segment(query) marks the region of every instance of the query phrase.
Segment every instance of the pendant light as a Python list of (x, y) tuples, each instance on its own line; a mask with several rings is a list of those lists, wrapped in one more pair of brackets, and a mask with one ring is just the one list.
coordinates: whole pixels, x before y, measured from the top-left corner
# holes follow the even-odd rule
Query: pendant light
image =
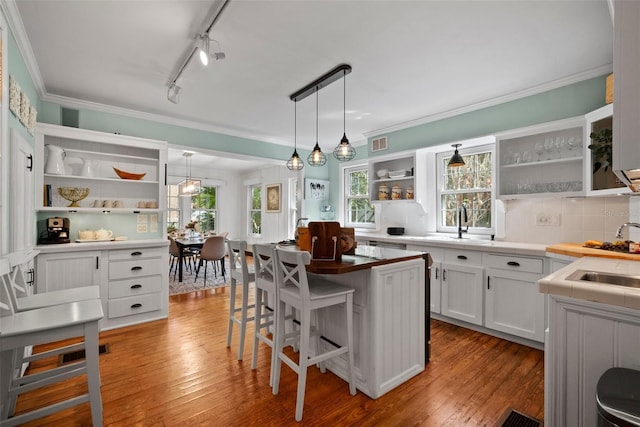
[(297, 152), (297, 104), (298, 103), (294, 102), (294, 151), (291, 157), (286, 164), (288, 169), (292, 171), (298, 171), (303, 169), (304, 165)]
[(313, 150), (309, 155), (307, 159), (309, 165), (318, 167), (326, 164), (327, 160), (326, 156), (324, 154), (321, 150), (319, 146), (318, 139), (318, 93), (320, 88), (318, 86), (316, 89), (316, 142), (315, 146)]
[(192, 179), (191, 174), (191, 158), (194, 152), (188, 151), (184, 151), (183, 155), (185, 158), (185, 179), (179, 183), (179, 195), (187, 197), (192, 195), (199, 194), (201, 189), (201, 180)]
[(450, 159), (448, 163), (448, 167), (458, 167), (466, 165), (462, 157), (459, 153), (457, 148), (463, 144), (452, 144), (452, 145), (455, 149), (453, 156)]
[(343, 73), (343, 136), (340, 142), (336, 147), (333, 152), (334, 157), (340, 161), (348, 161), (353, 159), (356, 155), (356, 151), (354, 147), (350, 145), (348, 138), (346, 136), (346, 69)]

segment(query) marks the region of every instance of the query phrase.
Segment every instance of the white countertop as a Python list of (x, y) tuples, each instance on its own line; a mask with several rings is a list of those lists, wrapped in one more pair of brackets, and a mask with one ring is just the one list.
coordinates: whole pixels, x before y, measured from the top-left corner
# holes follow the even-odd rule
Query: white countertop
[(634, 261), (594, 257), (583, 257), (544, 278), (538, 281), (539, 290), (543, 293), (568, 297), (640, 310), (640, 288), (635, 288), (595, 282), (567, 280), (565, 279), (577, 269), (633, 276), (640, 276), (640, 262)]
[(44, 254), (49, 253), (71, 252), (78, 251), (112, 249), (121, 249), (142, 248), (149, 247), (168, 246), (170, 242), (168, 239), (146, 239), (144, 240), (108, 241), (106, 242), (94, 242), (78, 243), (74, 242), (70, 243), (58, 244), (38, 245), (34, 248)]
[(539, 244), (489, 240), (488, 235), (486, 238), (465, 236), (460, 241), (451, 235), (438, 235), (416, 236), (407, 235), (393, 236), (385, 233), (373, 232), (356, 232), (356, 240), (360, 239), (365, 240), (375, 240), (385, 242), (401, 243), (417, 245), (474, 250), (498, 253), (506, 253), (514, 255), (546, 256), (546, 244)]

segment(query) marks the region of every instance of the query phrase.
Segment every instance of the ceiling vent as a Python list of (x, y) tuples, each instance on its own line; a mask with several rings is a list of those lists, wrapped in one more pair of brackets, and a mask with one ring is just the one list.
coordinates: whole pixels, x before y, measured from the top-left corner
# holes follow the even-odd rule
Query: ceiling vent
[(388, 137), (384, 136), (372, 140), (372, 142), (371, 151), (374, 152), (388, 149), (387, 138)]

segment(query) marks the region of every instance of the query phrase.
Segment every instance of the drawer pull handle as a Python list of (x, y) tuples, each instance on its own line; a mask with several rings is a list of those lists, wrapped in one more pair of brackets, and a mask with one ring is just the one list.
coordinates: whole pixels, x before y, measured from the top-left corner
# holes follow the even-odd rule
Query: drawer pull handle
[(141, 303), (138, 303), (131, 305), (132, 310), (134, 308), (138, 308), (142, 307), (142, 304)]
[(132, 256), (137, 256), (142, 255), (142, 252), (138, 251), (134, 251), (136, 252), (132, 252), (131, 255)]
[(135, 266), (131, 268), (131, 272), (132, 271), (142, 270), (143, 267), (141, 266)]
[(438, 278), (439, 268), (436, 268), (435, 271), (435, 279), (437, 280)]
[(510, 266), (520, 267), (519, 266), (521, 265), (518, 262), (514, 261), (510, 261), (506, 263)]
[(446, 281), (446, 271), (444, 268), (442, 271), (442, 280), (445, 281)]
[(135, 284), (130, 287), (132, 289), (137, 289), (142, 288), (142, 285), (140, 284)]
[(467, 260), (467, 256), (463, 255), (458, 255), (457, 258), (463, 260)]

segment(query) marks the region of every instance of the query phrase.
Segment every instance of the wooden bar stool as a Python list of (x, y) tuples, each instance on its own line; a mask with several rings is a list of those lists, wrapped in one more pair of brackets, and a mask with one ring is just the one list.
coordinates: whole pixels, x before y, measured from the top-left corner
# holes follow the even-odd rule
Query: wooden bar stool
[[(90, 403), (93, 426), (102, 426), (102, 404), (100, 392), (98, 333), (98, 322), (103, 316), (102, 305), (99, 298), (62, 304), (20, 312), (15, 312), (8, 303), (0, 301), (0, 386), (0, 426), (14, 426), (86, 402)], [(23, 393), (80, 375), (87, 375), (88, 393), (18, 415), (14, 416), (16, 397)], [(84, 337), (82, 342), (31, 355), (26, 359), (35, 360), (84, 349), (86, 358), (82, 361), (54, 368), (44, 372), (21, 376), (16, 374), (20, 369), (15, 364), (17, 352), (21, 352), (24, 347), (50, 343), (77, 337)], [(0, 273), (3, 283), (2, 290), (6, 295), (8, 278), (11, 273), (9, 261), (4, 257), (0, 262)]]
[[(307, 276), (306, 265), (310, 263), (310, 254), (305, 251), (298, 251), (276, 248), (276, 284), (278, 288), (278, 301), (276, 327), (276, 356), (272, 390), (274, 395), (278, 394), (281, 367), (282, 361), (298, 374), (298, 381), (295, 419), (299, 422), (302, 418), (308, 365), (318, 364), (322, 372), (325, 372), (324, 363), (327, 359), (346, 354), (350, 394), (355, 396), (356, 390), (354, 374), (353, 337), (353, 299), (354, 289), (318, 278), (311, 280)], [(317, 309), (341, 304), (345, 306), (347, 342), (332, 350), (321, 353), (319, 333), (317, 329)], [(285, 308), (288, 304), (300, 311), (299, 345), (299, 359), (297, 363), (283, 352), (284, 345), (290, 341), (295, 332), (285, 334)], [(315, 337), (315, 354), (311, 354), (310, 343), (311, 334)], [(315, 320), (316, 325), (311, 325), (312, 316)]]
[[(248, 316), (248, 311), (255, 308), (254, 304), (249, 305), (248, 301), (249, 297), (250, 283), (255, 281), (255, 270), (253, 265), (249, 267), (247, 263), (246, 256), (247, 245), (246, 241), (232, 240), (228, 240), (228, 246), (230, 269), (230, 300), (229, 319), (227, 341), (227, 347), (231, 346), (232, 333), (234, 324), (238, 324), (240, 329), (240, 334), (238, 355), (237, 359), (242, 361), (243, 355), (247, 323), (255, 319)], [(236, 308), (236, 288), (238, 283), (242, 284), (243, 288), (241, 305)], [(235, 315), (239, 313), (239, 318)]]

